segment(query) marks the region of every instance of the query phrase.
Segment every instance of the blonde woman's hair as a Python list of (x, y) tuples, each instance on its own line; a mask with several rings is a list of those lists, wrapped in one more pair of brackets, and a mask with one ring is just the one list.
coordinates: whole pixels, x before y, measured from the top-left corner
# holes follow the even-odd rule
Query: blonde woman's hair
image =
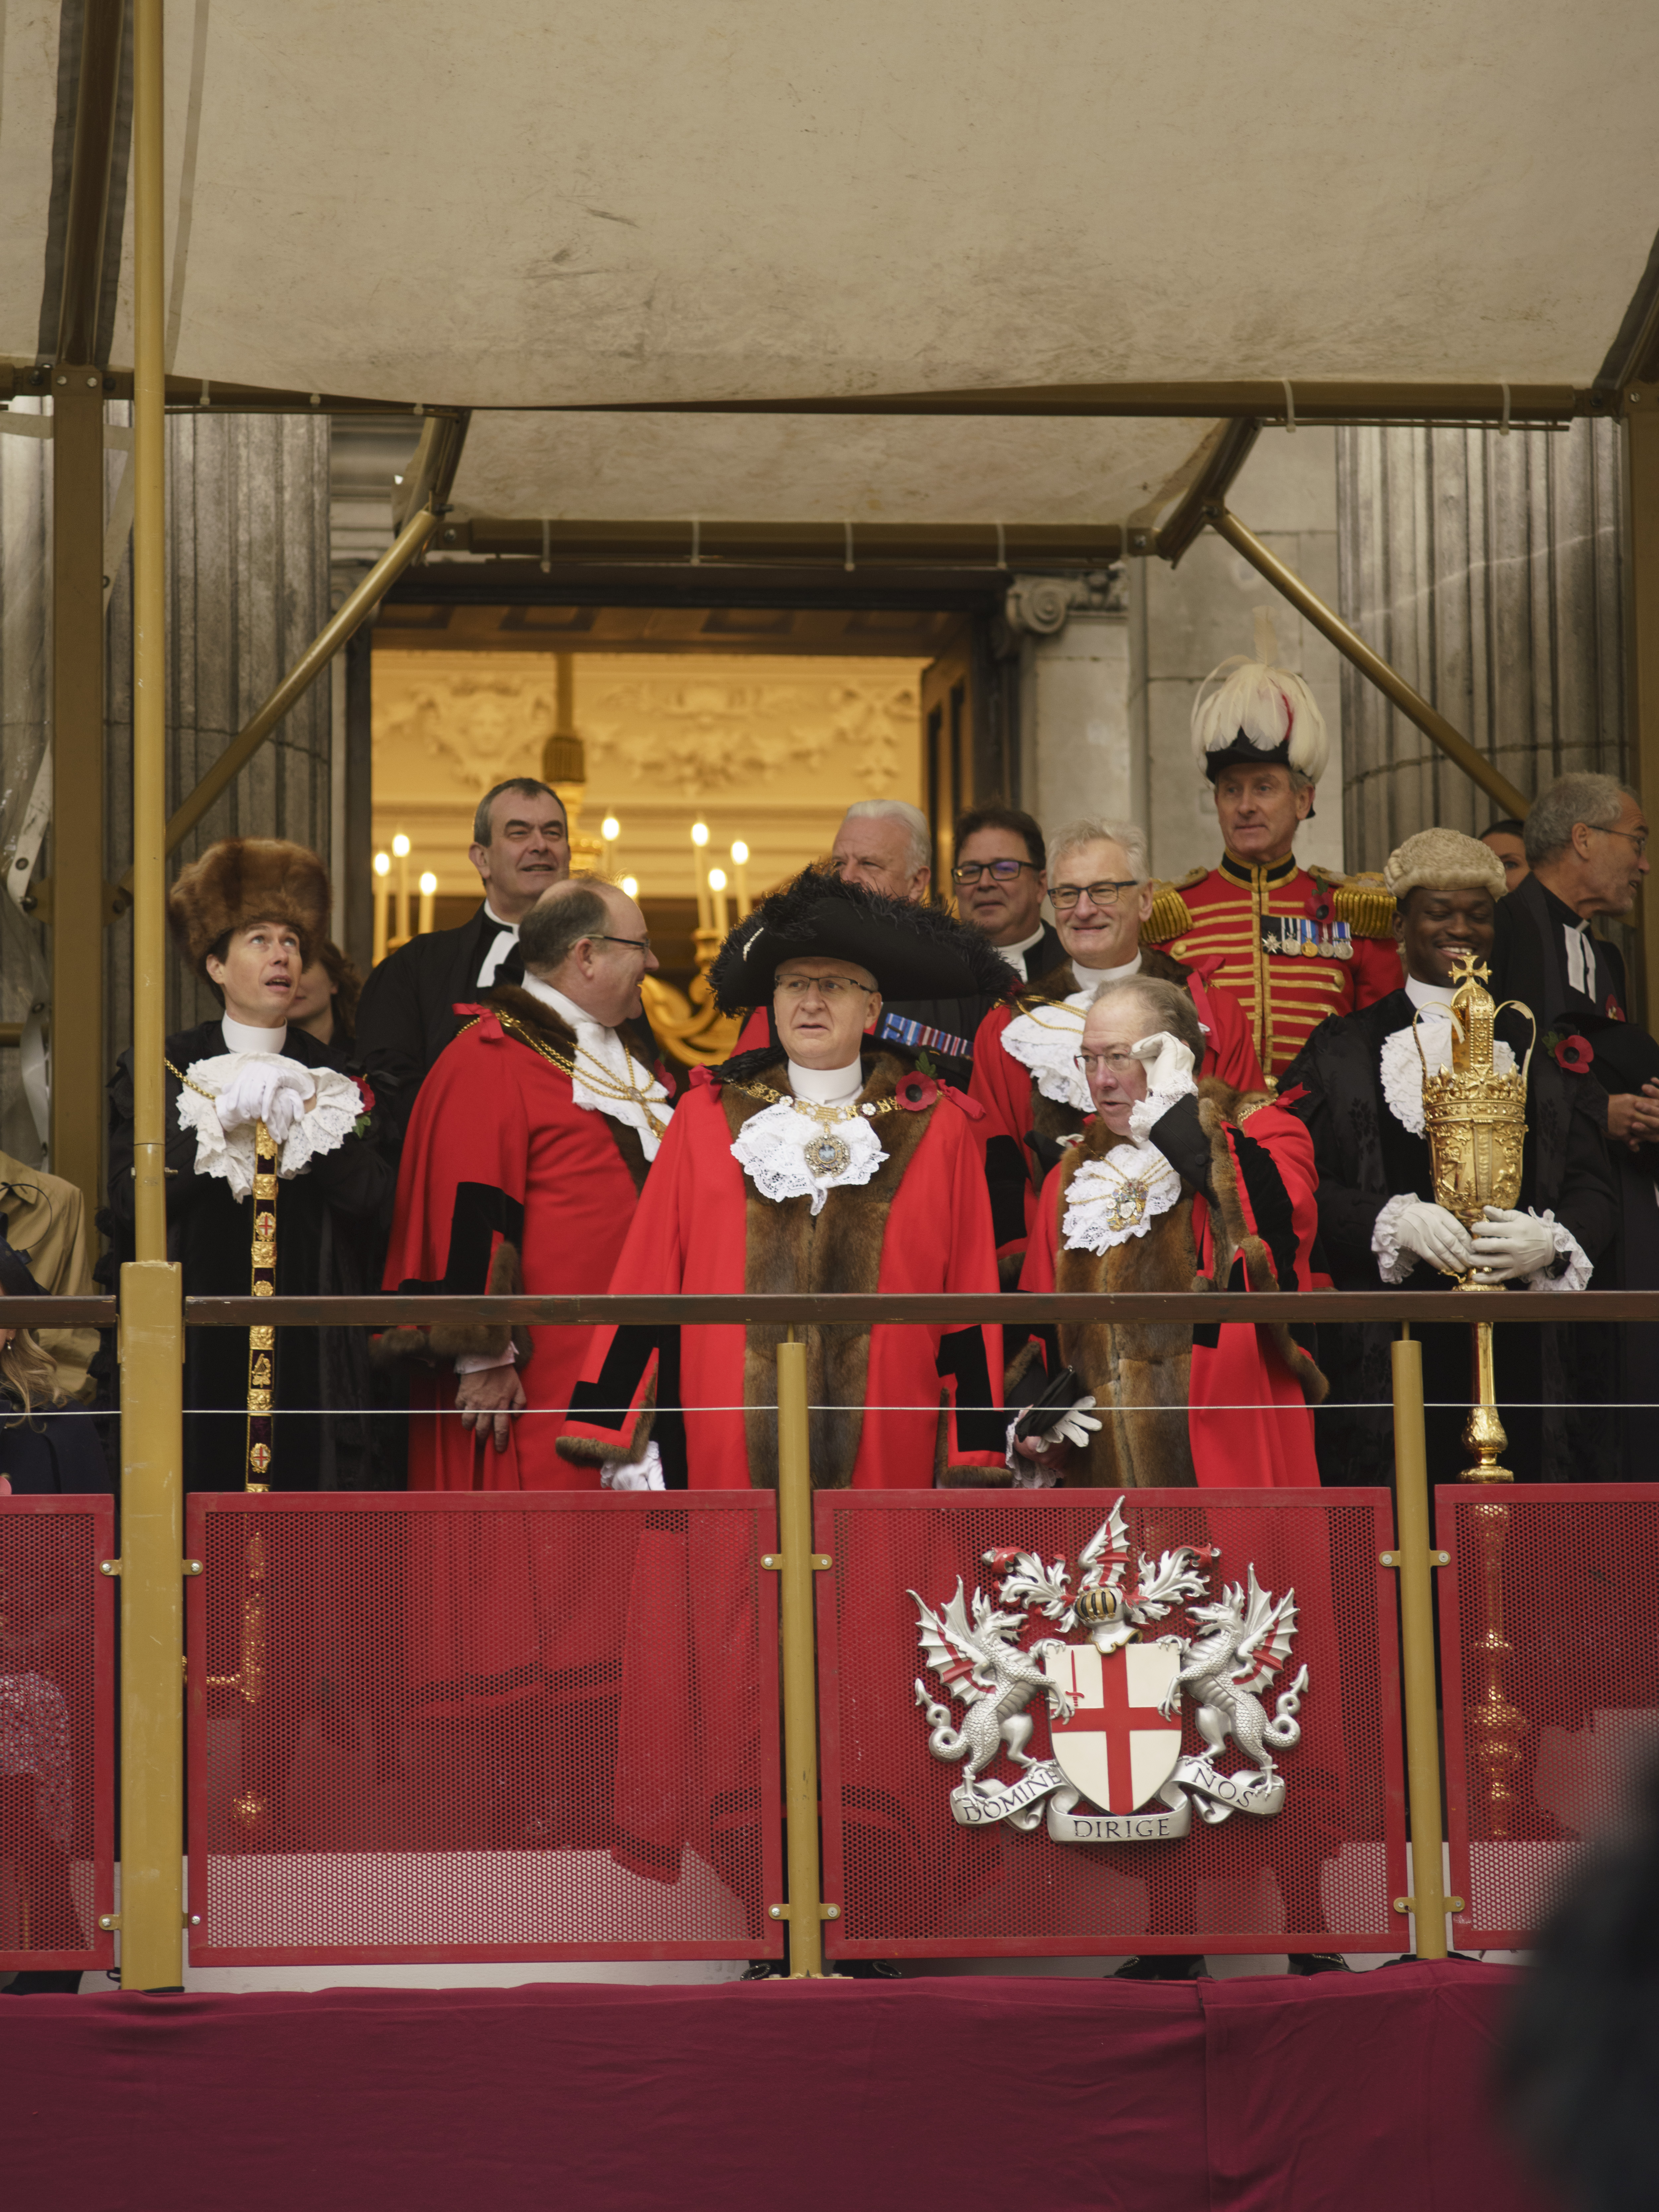
[[(63, 1401), (64, 1395), (58, 1385), (56, 1364), (30, 1330), (20, 1328), (0, 1352), (0, 1386), (22, 1407), (21, 1415), (3, 1425), (15, 1427), (27, 1420), (37, 1398), (52, 1407)], [(0, 1316), (3, 1316), (3, 1300), (0, 1300)]]

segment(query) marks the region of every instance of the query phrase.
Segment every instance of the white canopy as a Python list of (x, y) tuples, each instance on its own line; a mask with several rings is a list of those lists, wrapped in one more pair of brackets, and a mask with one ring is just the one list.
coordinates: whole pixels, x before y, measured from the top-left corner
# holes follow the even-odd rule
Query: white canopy
[[(496, 0), (486, 9), (426, 0), (180, 0), (168, 10), (169, 368), (190, 377), (387, 400), (519, 410), (573, 403), (831, 396), (1139, 380), (1340, 379), (1589, 383), (1641, 276), (1659, 212), (1659, 13), (1645, 0), (1292, 0), (1241, 9), (1233, 0), (1037, 0), (1015, 14), (990, 0)], [(1203, 422), (955, 423), (533, 422), (476, 422), (458, 498), (495, 514), (1103, 520), (1157, 503)], [(14, 0), (5, 29), (0, 353), (33, 362), (39, 343), (58, 84), (58, 8)], [(130, 257), (124, 269), (112, 361), (131, 361)]]

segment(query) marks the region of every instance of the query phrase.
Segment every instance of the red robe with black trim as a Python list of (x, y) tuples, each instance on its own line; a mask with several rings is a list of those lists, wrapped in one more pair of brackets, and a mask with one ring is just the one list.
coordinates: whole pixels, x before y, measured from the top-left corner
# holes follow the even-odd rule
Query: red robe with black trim
[[(605, 1291), (623, 1247), (646, 1170), (642, 1147), (633, 1128), (574, 1102), (570, 1078), (487, 1012), (444, 1050), (420, 1089), (405, 1138), (384, 1287), (398, 1292), (501, 1292), (565, 1295)], [(588, 1328), (538, 1328), (519, 1332), (519, 1371), (531, 1408), (514, 1419), (507, 1451), (477, 1443), (454, 1413), (456, 1354), (505, 1350), (507, 1329), (484, 1326), (386, 1333), (380, 1352), (421, 1358), (412, 1386), (409, 1486), (412, 1489), (594, 1488), (599, 1474), (559, 1455), (556, 1437), (594, 1333)], [(555, 1012), (527, 994), (507, 986), (493, 1000), (568, 1058), (575, 1039)]]
[[(1007, 1028), (1026, 1008), (1018, 1004), (994, 1007), (982, 1022), (975, 1038), (969, 1094), (985, 1110), (979, 1130), (986, 1152), (1000, 1260), (1008, 1279), (1013, 1280), (1036, 1216), (1042, 1176), (1025, 1140), (1037, 1120), (1047, 1134), (1073, 1134), (1087, 1118), (1070, 1107), (1041, 1097), (1035, 1073), (1001, 1044)], [(1213, 988), (1206, 979), (1209, 963), (1197, 963), (1184, 986), (1208, 1034), (1200, 1074), (1216, 1078), (1240, 1094), (1267, 1088), (1245, 1012), (1227, 992)], [(1156, 980), (1175, 980), (1164, 971), (1176, 965), (1155, 951), (1142, 957), (1142, 972)], [(1065, 996), (1067, 980), (1076, 988), (1074, 972), (1062, 971), (1041, 981), (1043, 991)], [(1023, 1226), (1013, 1218), (1012, 1191), (1022, 1192)]]
[[(1085, 1144), (1062, 1160), (1046, 1182), (1020, 1280), (1021, 1289), (1040, 1292), (1080, 1288), (1176, 1291), (1192, 1288), (1194, 1273), (1228, 1290), (1310, 1288), (1310, 1252), (1317, 1226), (1316, 1177), (1310, 1136), (1296, 1115), (1273, 1104), (1255, 1109), (1241, 1126), (1224, 1120), (1225, 1093), (1206, 1084), (1212, 1109), (1206, 1120), (1217, 1202), (1190, 1183), (1190, 1241), (1181, 1224), (1182, 1206), (1151, 1221), (1146, 1236), (1126, 1239), (1103, 1254), (1069, 1255), (1083, 1267), (1062, 1267), (1068, 1182), (1085, 1157), (1097, 1157), (1115, 1140), (1094, 1120)], [(1318, 1486), (1310, 1388), (1322, 1395), (1323, 1380), (1283, 1328), (1231, 1322), (1193, 1328), (1187, 1395), (1191, 1468), (1200, 1486)], [(1079, 1368), (1087, 1387), (1106, 1395), (1091, 1328), (1060, 1335), (1060, 1357)], [(1161, 1324), (1139, 1330), (1120, 1328), (1115, 1358), (1155, 1367), (1159, 1347), (1130, 1341), (1165, 1334)], [(1154, 1410), (1159, 1402), (1150, 1394), (1136, 1402)]]
[[(774, 1200), (757, 1192), (731, 1151), (737, 1127), (764, 1107), (736, 1088), (694, 1079), (655, 1164), (609, 1287), (613, 1293), (995, 1292), (997, 1281), (988, 1207), (972, 1107), (942, 1087), (921, 1110), (885, 1112), (871, 1124), (889, 1158), (866, 1185), (831, 1188), (816, 1219), (805, 1196)], [(822, 1486), (922, 1487), (957, 1468), (969, 1474), (1004, 1461), (1000, 1329), (884, 1324), (806, 1331), (814, 1483)], [(683, 1407), (690, 1487), (742, 1487), (775, 1481), (775, 1329), (691, 1323), (671, 1331), (626, 1327), (598, 1330), (561, 1449), (584, 1461), (629, 1456), (637, 1448), (649, 1389)], [(894, 1054), (866, 1055), (866, 1103), (890, 1098), (906, 1067)], [(782, 1059), (754, 1079), (781, 1093), (787, 1086)]]

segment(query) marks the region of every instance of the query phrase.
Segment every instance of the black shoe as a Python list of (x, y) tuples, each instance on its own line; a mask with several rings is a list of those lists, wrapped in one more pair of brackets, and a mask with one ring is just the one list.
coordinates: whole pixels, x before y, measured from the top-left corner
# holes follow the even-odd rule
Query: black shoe
[(1295, 1976), (1307, 1977), (1328, 1973), (1352, 1972), (1346, 1959), (1341, 1954), (1313, 1953), (1290, 1954), (1288, 1960), (1288, 1972)]
[(80, 1990), (81, 1970), (21, 1970), (13, 1977), (5, 1993), (18, 1996), (41, 1994), (76, 1994)]
[(906, 1978), (902, 1970), (894, 1961), (874, 1959), (842, 1961), (829, 1970), (836, 1978), (869, 1981), (896, 1981)]
[(1110, 1978), (1134, 1982), (1188, 1981), (1211, 1978), (1205, 1971), (1202, 1954), (1136, 1954), (1127, 1959)]
[(785, 1961), (779, 1960), (750, 1960), (741, 1978), (743, 1983), (760, 1983), (770, 1978), (785, 1978), (787, 1975), (787, 1967)]

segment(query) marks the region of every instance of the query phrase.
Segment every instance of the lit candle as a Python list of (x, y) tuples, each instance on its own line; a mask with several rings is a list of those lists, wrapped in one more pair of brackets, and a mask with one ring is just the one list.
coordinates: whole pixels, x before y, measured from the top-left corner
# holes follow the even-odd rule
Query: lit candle
[(709, 834), (707, 824), (698, 820), (690, 826), (690, 836), (694, 849), (694, 868), (697, 902), (697, 927), (705, 932), (712, 927), (709, 892), (706, 879), (704, 849), (708, 844)]
[(377, 964), (386, 956), (388, 926), (390, 854), (382, 849), (374, 855), (373, 866), (374, 873), (374, 964)]
[(725, 871), (716, 868), (709, 870), (708, 880), (713, 896), (713, 927), (716, 934), (723, 938), (727, 929), (726, 903), (725, 896), (727, 880)]
[(433, 930), (434, 917), (434, 896), (437, 887), (437, 878), (434, 873), (427, 871), (419, 878), (419, 887), (421, 896), (419, 914), (419, 932), (422, 934), (428, 933)]
[(750, 850), (744, 841), (737, 841), (730, 848), (735, 872), (735, 895), (738, 920), (746, 919), (751, 909), (747, 884), (746, 869)]
[(602, 844), (602, 872), (608, 877), (611, 874), (614, 865), (614, 848), (620, 833), (620, 823), (614, 815), (607, 815), (601, 823)]
[(392, 842), (392, 852), (398, 862), (398, 878), (397, 899), (397, 935), (399, 942), (407, 940), (410, 933), (409, 860), (411, 843), (406, 834), (398, 833)]

